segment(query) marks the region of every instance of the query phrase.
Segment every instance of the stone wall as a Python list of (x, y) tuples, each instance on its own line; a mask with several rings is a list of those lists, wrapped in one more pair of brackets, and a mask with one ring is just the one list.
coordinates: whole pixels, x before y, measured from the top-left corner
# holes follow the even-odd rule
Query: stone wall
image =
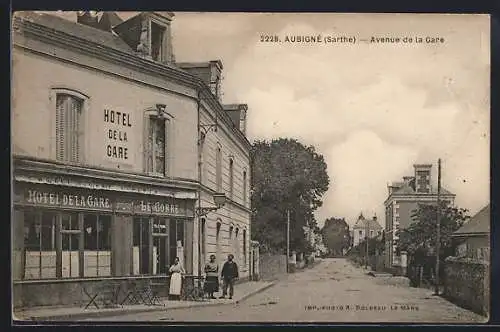
[(490, 291), (490, 271), (489, 262), (470, 259), (468, 258), (462, 258), (448, 257), (445, 263), (444, 288), (443, 296), (456, 304), (484, 315), (488, 315), (489, 311)]
[(261, 253), (259, 259), (259, 265), (260, 279), (265, 280), (271, 280), (276, 279), (287, 274), (287, 259), (286, 255), (282, 255), (264, 254)]

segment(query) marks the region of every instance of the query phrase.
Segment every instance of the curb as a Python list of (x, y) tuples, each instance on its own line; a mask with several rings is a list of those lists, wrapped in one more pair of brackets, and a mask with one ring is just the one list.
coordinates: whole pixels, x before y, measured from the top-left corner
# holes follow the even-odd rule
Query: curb
[(25, 322), (30, 321), (56, 321), (79, 320), (94, 318), (112, 317), (132, 314), (138, 314), (148, 312), (165, 311), (191, 308), (198, 307), (218, 306), (234, 304), (238, 304), (252, 296), (262, 292), (268, 289), (276, 284), (276, 282), (272, 282), (244, 295), (241, 299), (228, 302), (215, 302), (201, 303), (187, 304), (170, 307), (158, 305), (148, 308), (141, 308), (126, 310), (118, 310), (94, 312), (83, 312), (68, 314), (64, 314), (52, 316), (34, 316), (17, 319)]

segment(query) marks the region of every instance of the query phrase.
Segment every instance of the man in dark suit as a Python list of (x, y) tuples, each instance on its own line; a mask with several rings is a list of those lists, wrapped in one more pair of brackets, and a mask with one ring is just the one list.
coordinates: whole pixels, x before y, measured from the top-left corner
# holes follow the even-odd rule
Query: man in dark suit
[(232, 254), (229, 254), (226, 262), (224, 263), (221, 274), (223, 281), (223, 295), (219, 298), (224, 298), (227, 294), (227, 290), (229, 286), (229, 299), (232, 299), (234, 292), (234, 282), (239, 278), (238, 268), (237, 264), (233, 261), (234, 257)]

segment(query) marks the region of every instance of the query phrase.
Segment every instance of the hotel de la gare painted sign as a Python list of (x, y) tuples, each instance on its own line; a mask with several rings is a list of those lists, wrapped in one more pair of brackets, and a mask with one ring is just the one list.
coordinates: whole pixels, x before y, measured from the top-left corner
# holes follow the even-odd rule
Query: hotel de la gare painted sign
[(29, 188), (23, 189), (21, 194), (16, 195), (15, 203), (28, 206), (80, 210), (96, 210), (130, 214), (167, 215), (185, 217), (194, 217), (193, 204), (191, 200), (180, 199), (164, 197), (160, 198), (130, 199), (121, 199), (118, 194), (113, 195), (99, 191), (80, 190), (64, 190)]
[(133, 165), (135, 161), (134, 159), (135, 145), (134, 137), (143, 137), (139, 134), (134, 135), (133, 131), (135, 126), (133, 114), (132, 112), (125, 111), (120, 108), (114, 107), (105, 107), (103, 110), (103, 115), (105, 147), (105, 157), (108, 161), (128, 164)]

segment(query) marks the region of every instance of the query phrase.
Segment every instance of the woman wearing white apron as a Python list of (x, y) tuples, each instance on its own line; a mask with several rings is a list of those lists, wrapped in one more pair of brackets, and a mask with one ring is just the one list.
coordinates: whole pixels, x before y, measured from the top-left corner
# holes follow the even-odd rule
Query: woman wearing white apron
[(172, 299), (180, 300), (181, 291), (182, 285), (182, 279), (183, 275), (185, 272), (181, 265), (178, 257), (176, 257), (174, 261), (174, 263), (169, 269), (170, 274), (171, 272), (170, 284), (169, 295), (170, 295)]

